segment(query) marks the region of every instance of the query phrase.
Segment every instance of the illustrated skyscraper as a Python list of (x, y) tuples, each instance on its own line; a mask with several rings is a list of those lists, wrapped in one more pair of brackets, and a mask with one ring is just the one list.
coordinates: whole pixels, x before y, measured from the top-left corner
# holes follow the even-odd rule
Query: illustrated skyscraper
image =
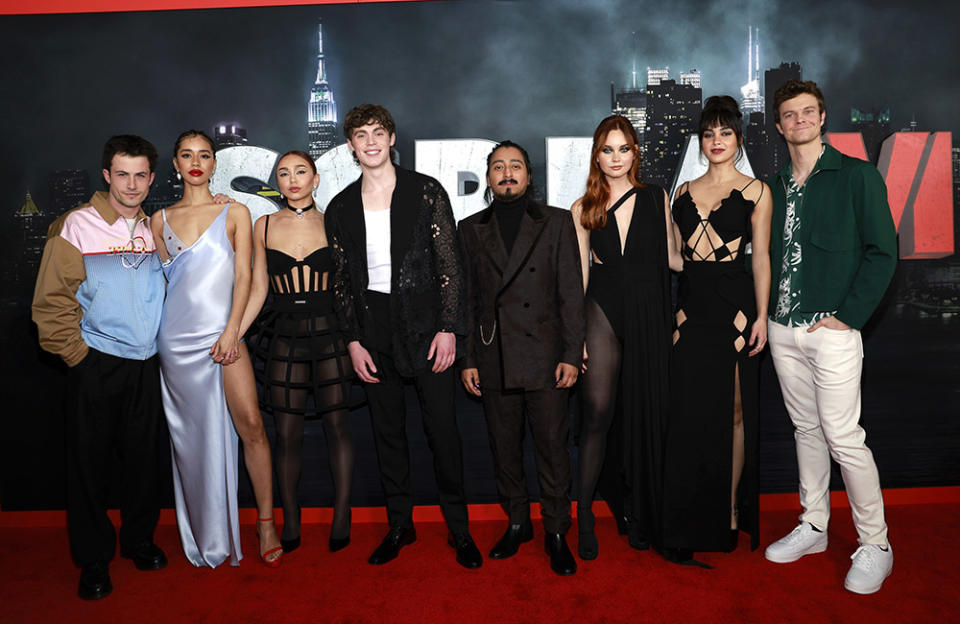
[(46, 239), (47, 228), (51, 220), (38, 207), (34, 201), (31, 193), (27, 189), (23, 204), (14, 214), (14, 221), (5, 238), (7, 248), (12, 251), (3, 269), (3, 280), (7, 285), (23, 291), (31, 289), (35, 281)]
[(642, 165), (644, 179), (669, 189), (679, 162), (681, 151), (688, 135), (696, 132), (698, 120), (702, 109), (702, 92), (700, 88), (687, 84), (679, 84), (673, 80), (659, 78), (659, 84), (647, 84), (647, 97), (646, 128), (643, 146), (644, 161)]
[(89, 200), (91, 195), (90, 178), (86, 170), (82, 169), (66, 169), (56, 171), (51, 174), (49, 187), (50, 193), (50, 212), (54, 216), (58, 216), (72, 209)]
[(234, 122), (222, 122), (215, 125), (214, 130), (214, 139), (217, 149), (235, 146), (241, 146), (247, 144), (248, 141), (246, 128)]
[(868, 112), (852, 108), (850, 120), (852, 129), (861, 132), (869, 161), (876, 164), (878, 160), (882, 142), (892, 133), (890, 108)]
[(632, 73), (632, 86), (622, 89), (616, 89), (611, 82), (611, 113), (625, 116), (637, 132), (640, 143), (642, 145), (646, 128), (646, 110), (647, 102), (646, 89), (638, 86), (636, 69), (635, 64)]
[(759, 29), (755, 27), (748, 27), (747, 82), (741, 88), (742, 100), (741, 109), (745, 117), (754, 112), (762, 112), (764, 108), (764, 99), (761, 93), (759, 70)]
[(797, 62), (782, 62), (779, 67), (766, 70), (764, 78), (764, 92), (765, 130), (767, 142), (767, 153), (764, 158), (755, 160), (751, 157), (751, 162), (758, 177), (764, 178), (779, 170), (789, 158), (785, 142), (776, 128), (777, 113), (773, 109), (774, 94), (779, 87), (791, 79), (802, 80), (802, 68)]
[(647, 69), (647, 86), (655, 85), (659, 85), (662, 80), (669, 79), (669, 67), (661, 68), (652, 68), (648, 66)]
[(337, 114), (335, 101), (327, 80), (323, 46), (322, 23), (318, 27), (318, 53), (317, 58), (318, 66), (316, 82), (311, 90), (308, 105), (308, 143), (310, 156), (315, 159), (336, 145), (337, 139)]
[(680, 77), (680, 84), (685, 85), (690, 85), (701, 89), (701, 82), (702, 76), (700, 71), (694, 68), (687, 72), (681, 72)]

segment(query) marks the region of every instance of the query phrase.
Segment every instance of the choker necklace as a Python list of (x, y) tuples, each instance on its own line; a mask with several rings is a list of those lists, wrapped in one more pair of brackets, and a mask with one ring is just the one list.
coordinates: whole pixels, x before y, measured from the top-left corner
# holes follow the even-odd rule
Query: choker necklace
[(305, 211), (314, 208), (314, 204), (312, 202), (311, 205), (305, 208), (296, 208), (286, 203), (286, 207), (290, 210), (294, 212), (297, 218), (302, 220), (304, 216)]

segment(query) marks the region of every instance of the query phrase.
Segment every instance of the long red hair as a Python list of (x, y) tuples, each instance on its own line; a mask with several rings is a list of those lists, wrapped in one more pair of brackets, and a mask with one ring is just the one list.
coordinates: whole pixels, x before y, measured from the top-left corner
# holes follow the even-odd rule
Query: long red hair
[(605, 227), (607, 218), (606, 209), (610, 196), (610, 189), (605, 177), (598, 164), (598, 157), (609, 133), (615, 130), (621, 131), (631, 145), (634, 157), (628, 176), (633, 186), (641, 188), (645, 186), (639, 179), (638, 171), (641, 157), (637, 134), (629, 120), (622, 115), (611, 115), (600, 122), (594, 133), (590, 161), (590, 168), (585, 192), (581, 200), (581, 225), (588, 230), (601, 229)]

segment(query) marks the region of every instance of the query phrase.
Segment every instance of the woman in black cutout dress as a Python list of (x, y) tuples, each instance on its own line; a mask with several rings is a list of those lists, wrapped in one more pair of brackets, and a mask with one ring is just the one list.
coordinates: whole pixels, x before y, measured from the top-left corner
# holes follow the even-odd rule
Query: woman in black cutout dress
[[(709, 162), (707, 174), (679, 187), (672, 214), (681, 235), (684, 270), (680, 277), (671, 374), (671, 410), (665, 450), (663, 533), (664, 545), (676, 560), (690, 559), (693, 551), (718, 551), (735, 549), (738, 529), (750, 533), (752, 550), (758, 546), (758, 487), (757, 464), (759, 355), (766, 342), (766, 312), (770, 285), (769, 244), (771, 208), (769, 191), (765, 184), (735, 170), (742, 146), (741, 115), (735, 101), (726, 95), (708, 98), (699, 123), (700, 149)], [(746, 245), (752, 241), (752, 277), (745, 263)]]
[[(658, 543), (661, 445), (668, 401), (668, 361), (670, 349), (670, 268), (681, 269), (666, 193), (659, 187), (643, 184), (636, 178), (640, 157), (636, 132), (626, 118), (616, 115), (604, 119), (595, 131), (586, 194), (571, 207), (579, 240), (586, 287), (586, 370), (581, 381), (583, 408), (581, 417), (577, 513), (579, 533), (578, 551), (582, 559), (593, 559), (599, 554), (591, 505), (605, 461), (613, 467), (620, 484), (602, 493), (614, 509), (622, 508), (628, 519), (631, 545), (641, 550)], [(624, 239), (620, 227), (629, 222)], [(608, 500), (619, 495), (623, 501)]]
[[(300, 545), (300, 508), (297, 494), (300, 477), (304, 419), (322, 417), (335, 489), (334, 515), (329, 544), (332, 552), (349, 544), (350, 522), (350, 495), (354, 457), (354, 449), (348, 422), (350, 389), (353, 375), (348, 353), (338, 330), (328, 281), (333, 269), (331, 251), (326, 242), (322, 215), (315, 210), (311, 194), (319, 181), (313, 160), (304, 152), (294, 151), (284, 154), (277, 163), (277, 180), (286, 210), (256, 220), (254, 235), (255, 247), (253, 281), (249, 304), (244, 315), (244, 330), (259, 314), (258, 331), (251, 339), (251, 349), (263, 366), (256, 369), (262, 388), (261, 407), (273, 413), (277, 428), (276, 471), (285, 520), (281, 541), (286, 553)], [(273, 300), (260, 312), (269, 286)]]

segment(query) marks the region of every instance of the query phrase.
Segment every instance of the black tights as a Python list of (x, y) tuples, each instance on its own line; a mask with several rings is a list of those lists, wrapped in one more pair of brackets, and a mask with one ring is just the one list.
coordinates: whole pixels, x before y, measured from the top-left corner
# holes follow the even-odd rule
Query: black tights
[[(300, 535), (300, 506), (298, 500), (298, 490), (301, 472), (304, 416), (275, 410), (274, 416), (277, 433), (277, 445), (274, 455), (280, 498), (284, 513), (283, 540), (294, 539)], [(335, 492), (334, 512), (331, 536), (337, 538), (348, 536), (350, 529), (350, 498), (355, 451), (349, 425), (349, 410), (339, 409), (323, 415), (323, 426), (328, 449), (329, 461)], [(336, 383), (321, 386), (313, 391), (318, 410), (325, 405), (345, 405), (349, 388), (346, 384)], [(293, 390), (275, 385), (272, 389), (274, 405), (286, 405), (301, 410), (305, 407), (308, 391), (304, 389)], [(290, 381), (296, 384), (303, 384), (310, 378), (311, 364), (290, 364)], [(331, 370), (319, 370), (319, 379), (334, 379), (339, 375), (337, 359), (321, 362), (321, 368)], [(280, 363), (285, 369), (289, 364)]]
[(579, 448), (578, 512), (590, 509), (604, 464), (607, 438), (614, 415), (621, 363), (622, 346), (600, 306), (589, 298), (586, 302), (586, 328), (587, 370), (581, 379), (582, 408)]

